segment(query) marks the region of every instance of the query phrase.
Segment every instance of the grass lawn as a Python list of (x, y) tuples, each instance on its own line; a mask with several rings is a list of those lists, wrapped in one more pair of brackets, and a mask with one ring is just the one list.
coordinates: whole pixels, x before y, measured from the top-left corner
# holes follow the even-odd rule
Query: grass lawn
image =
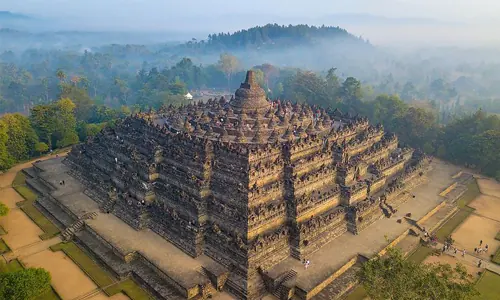
[(457, 213), (437, 230), (436, 235), (439, 241), (444, 242), (444, 240), (452, 234), (454, 230), (470, 216), (474, 210), (475, 209), (468, 207), (464, 207), (466, 208), (461, 208)]
[(0, 227), (0, 236), (3, 235), (7, 234), (7, 232), (1, 225)]
[(0, 240), (0, 254), (4, 254), (11, 251), (10, 250), (10, 249), (6, 243), (1, 239)]
[(468, 206), (470, 203), (480, 195), (479, 187), (475, 179), (474, 181), (468, 184), (466, 192), (457, 200), (457, 204), (459, 211), (449, 220), (440, 228), (437, 230), (436, 235), (439, 241), (444, 242), (445, 239), (450, 236), (455, 229), (473, 213), (475, 209)]
[(368, 296), (363, 286), (359, 285), (354, 289), (354, 290), (345, 297), (344, 300), (362, 300), (366, 298)]
[(19, 202), (16, 205), (39, 227), (44, 231), (44, 234), (40, 235), (40, 239), (45, 240), (49, 239), (60, 233), (59, 229), (50, 221), (33, 205), (37, 197), (37, 196), (25, 183), (25, 175), (20, 170), (16, 175), (16, 176), (12, 183), (13, 188), (25, 199), (25, 201)]
[(479, 187), (476, 180), (474, 179), (475, 180), (467, 185), (467, 190), (457, 201), (457, 206), (462, 209), (463, 208), (467, 208), (470, 203), (477, 197), (481, 194), (480, 191)]
[(480, 295), (475, 299), (493, 300), (500, 299), (500, 276), (494, 273), (489, 271), (485, 271), (478, 281), (475, 288), (479, 291)]
[[(496, 240), (500, 240), (500, 232), (498, 232), (495, 238)], [(1, 231), (1, 226), (0, 229)]]
[[(24, 269), (24, 268), (21, 264), (17, 259), (15, 259), (6, 264), (0, 261), (0, 273), (12, 272), (17, 271)], [(39, 296), (40, 297), (35, 298), (35, 300), (61, 300), (61, 299), (53, 289), (51, 288), (47, 293)]]
[(407, 259), (414, 262), (418, 264), (422, 263), (427, 257), (435, 251), (434, 249), (421, 245), (419, 245), (417, 249), (412, 253), (409, 255)]
[(133, 300), (151, 299), (151, 296), (139, 286), (131, 279), (128, 279), (118, 284), (109, 273), (102, 268), (95, 262), (73, 242), (61, 243), (50, 247), (52, 251), (62, 251), (76, 263), (96, 284), (99, 288), (104, 288), (105, 293), (109, 296), (122, 292)]
[(500, 246), (499, 249), (498, 248), (496, 252), (493, 256), (492, 261), (493, 262), (500, 265)]

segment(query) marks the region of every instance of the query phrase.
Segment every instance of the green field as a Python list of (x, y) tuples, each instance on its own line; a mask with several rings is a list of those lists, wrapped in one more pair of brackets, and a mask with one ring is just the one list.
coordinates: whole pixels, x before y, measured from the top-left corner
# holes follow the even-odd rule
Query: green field
[(76, 263), (100, 288), (103, 288), (104, 292), (109, 296), (122, 292), (133, 300), (138, 300), (151, 299), (150, 295), (139, 286), (131, 279), (120, 282), (116, 282), (110, 274), (102, 268), (95, 262), (73, 242), (67, 243), (60, 243), (51, 247), (51, 251), (62, 251)]
[(46, 240), (52, 238), (60, 233), (59, 229), (40, 212), (34, 205), (35, 200), (37, 199), (37, 195), (26, 185), (25, 180), (26, 179), (24, 173), (21, 171), (17, 173), (15, 178), (12, 183), (13, 188), (26, 200), (21, 202), (16, 203), (25, 214), (45, 233), (39, 236), (42, 240)]
[(467, 185), (467, 190), (457, 201), (457, 205), (460, 210), (441, 227), (437, 230), (436, 235), (439, 241), (444, 242), (444, 240), (452, 234), (454, 230), (468, 218), (474, 211), (474, 209), (468, 206), (474, 199), (480, 195), (479, 187), (476, 180)]
[(489, 271), (485, 271), (477, 282), (476, 287), (480, 295), (475, 299), (488, 300), (500, 300), (500, 275), (494, 273)]
[(0, 238), (0, 254), (4, 254), (11, 251), (10, 250), (10, 249), (6, 243)]

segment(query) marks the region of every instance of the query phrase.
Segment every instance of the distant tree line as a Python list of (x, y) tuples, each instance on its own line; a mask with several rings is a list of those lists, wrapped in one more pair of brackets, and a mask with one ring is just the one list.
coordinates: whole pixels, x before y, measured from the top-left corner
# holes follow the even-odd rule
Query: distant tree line
[[(6, 87), (20, 92), (9, 95), (15, 109), (23, 102), (22, 112), (30, 111), (29, 119), (20, 115), (5, 115), (0, 124), (0, 164), (4, 170), (14, 163), (55, 148), (67, 146), (86, 139), (114, 120), (139, 110), (156, 109), (165, 104), (179, 105), (185, 102), (184, 95), (188, 90), (216, 88), (234, 92), (245, 75), (245, 71), (236, 57), (228, 53), (223, 53), (216, 64), (204, 66), (194, 64), (189, 58), (183, 58), (176, 65), (162, 69), (140, 69), (134, 77), (101, 79), (109, 86), (99, 85), (98, 89), (106, 92), (104, 97), (96, 92), (91, 80), (77, 73), (69, 74), (60, 69), (53, 76), (56, 80), (55, 85), (48, 85), (48, 80), (28, 87), (12, 82)], [(292, 68), (280, 68), (267, 63), (253, 67), (258, 82), (266, 91), (269, 98), (290, 100), (296, 102), (307, 102), (331, 108), (337, 108), (347, 113), (367, 115), (373, 123), (381, 123), (389, 130), (398, 134), (402, 142), (447, 160), (476, 168), (489, 176), (500, 178), (500, 155), (498, 149), (500, 122), (498, 116), (490, 115), (483, 111), (466, 110), (447, 116), (446, 127), (442, 121), (442, 115), (436, 104), (402, 100), (397, 94), (379, 94), (371, 85), (365, 84), (356, 78), (337, 75), (337, 70), (333, 67), (323, 74)], [(11, 80), (31, 80), (27, 72), (11, 67)], [(39, 101), (25, 101), (38, 96)], [(0, 99), (0, 105), (8, 102)]]

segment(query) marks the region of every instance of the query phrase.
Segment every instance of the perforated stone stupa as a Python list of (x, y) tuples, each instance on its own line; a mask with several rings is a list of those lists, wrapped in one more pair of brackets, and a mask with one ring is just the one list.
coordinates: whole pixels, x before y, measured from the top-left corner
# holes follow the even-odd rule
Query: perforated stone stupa
[[(401, 200), (400, 194), (404, 187), (421, 175), (425, 161), (423, 156), (409, 148), (399, 147), (397, 136), (385, 132), (381, 125), (371, 126), (366, 118), (344, 114), (338, 110), (332, 111), (309, 105), (267, 100), (265, 92), (256, 84), (253, 72), (249, 71), (244, 82), (229, 102), (223, 98), (185, 105), (179, 108), (169, 107), (156, 112), (140, 113), (125, 119), (113, 128), (107, 128), (86, 143), (74, 147), (64, 163), (72, 169), (72, 174), (84, 182), (102, 211), (116, 216), (138, 231), (151, 230), (194, 258), (205, 256), (218, 265), (219, 272), (203, 271), (215, 289), (197, 289), (185, 294), (186, 298), (205, 298), (222, 289), (241, 299), (258, 299), (267, 292), (286, 299), (294, 295), (300, 299), (306, 299), (308, 293), (284, 282), (293, 282), (294, 272), (286, 272), (279, 278), (272, 278), (273, 268), (281, 262), (292, 257), (301, 261), (341, 235), (359, 233), (384, 213), (390, 215)], [(166, 279), (171, 284), (183, 285)]]

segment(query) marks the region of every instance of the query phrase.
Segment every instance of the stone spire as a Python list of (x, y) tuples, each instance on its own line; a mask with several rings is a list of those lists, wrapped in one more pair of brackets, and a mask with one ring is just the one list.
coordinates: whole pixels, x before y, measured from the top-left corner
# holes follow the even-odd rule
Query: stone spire
[(199, 124), (196, 124), (195, 131), (194, 129), (194, 134), (198, 135), (202, 135), (204, 132), (201, 128)]
[(295, 138), (291, 129), (289, 128), (291, 127), (287, 127), (287, 128), (282, 138), (288, 141), (290, 141), (294, 139)]
[(264, 142), (263, 137), (261, 133), (260, 127), (256, 129), (255, 136), (253, 137), (252, 142), (258, 143), (262, 143)]
[(314, 134), (315, 130), (313, 126), (313, 125), (312, 121), (310, 124), (309, 122), (308, 128), (307, 126), (306, 133), (309, 135)]
[(212, 137), (214, 132), (213, 131), (212, 127), (209, 125), (206, 132), (205, 133), (204, 137), (208, 137), (206, 138)]
[(306, 138), (308, 136), (306, 132), (304, 130), (302, 126), (299, 126), (298, 130), (297, 128), (297, 136), (299, 136), (301, 138)]
[(244, 134), (242, 125), (240, 124), (237, 129), (236, 136), (235, 142), (243, 143), (247, 141), (246, 140), (245, 134)]
[(234, 111), (239, 113), (243, 112), (250, 113), (254, 113), (256, 110), (258, 114), (265, 113), (269, 108), (269, 102), (267, 101), (265, 92), (258, 84), (255, 78), (255, 73), (251, 70), (247, 72), (245, 81), (241, 84), (239, 89), (235, 93), (235, 99), (229, 103), (234, 110)]
[(223, 127), (222, 130), (222, 132), (220, 136), (221, 136), (222, 141), (227, 141), (229, 137), (227, 130)]
[(288, 127), (289, 123), (288, 116), (284, 115), (283, 118), (280, 123), (280, 126), (287, 127)]
[(273, 142), (277, 141), (279, 137), (276, 131), (277, 130), (273, 130), (270, 135), (268, 139), (269, 142)]
[(191, 133), (193, 131), (193, 127), (192, 126), (186, 117), (186, 120), (185, 120), (183, 128), (185, 132)]
[(271, 116), (270, 121), (269, 119), (268, 127), (266, 128), (270, 129), (274, 129), (274, 128), (276, 124), (274, 116)]

